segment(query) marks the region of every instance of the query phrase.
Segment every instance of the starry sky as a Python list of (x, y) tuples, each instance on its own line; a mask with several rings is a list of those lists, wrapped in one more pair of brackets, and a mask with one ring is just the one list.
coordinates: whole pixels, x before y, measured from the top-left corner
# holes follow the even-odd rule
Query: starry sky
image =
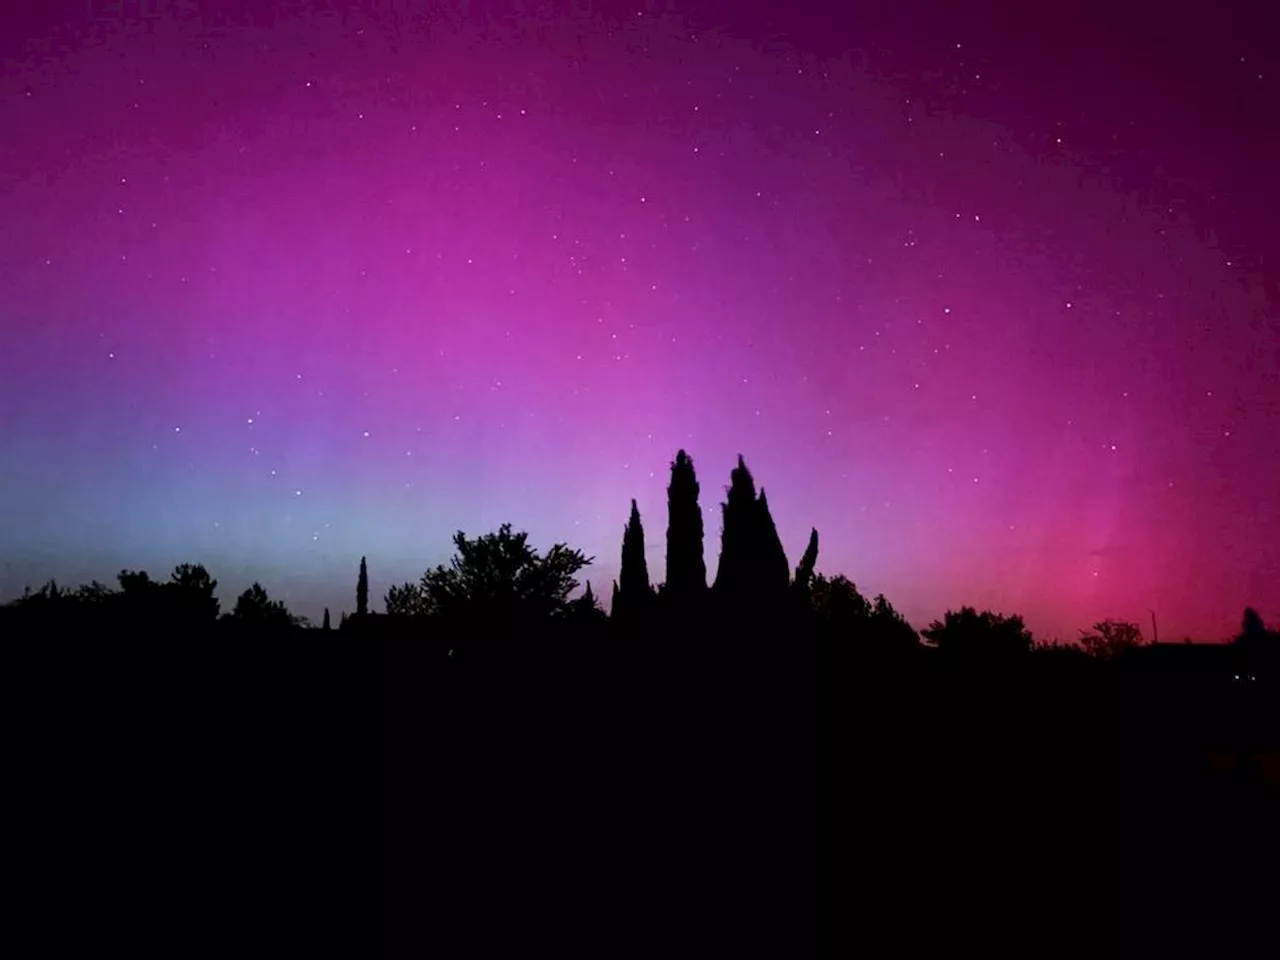
[(0, 12), (0, 586), (6, 598), (46, 579), (110, 581), (124, 565), (163, 575), (178, 561), (204, 562), (221, 582), (224, 605), (255, 578), (300, 614), (353, 609), (358, 558), (368, 554), (373, 596), (449, 557), (453, 530), (482, 534), (509, 520), (544, 548), (561, 539), (597, 558), (588, 576), (607, 597), (632, 496), (647, 522), (651, 570), (661, 579), (667, 466), (683, 446), (699, 468), (711, 570), (718, 550), (719, 500), (739, 452), (765, 489), (793, 566), (813, 525), (823, 538), (818, 567), (888, 596), (917, 627), (963, 603), (1023, 614), (1038, 637), (1067, 639), (1102, 616), (1160, 622), (1161, 639), (1227, 637), (1247, 603), (1280, 620), (1280, 247), (1273, 220), (1280, 203), (1280, 60), (1264, 5), (1220, 2), (1183, 15), (1156, 3), (819, 2), (233, 3), (79, 0)]

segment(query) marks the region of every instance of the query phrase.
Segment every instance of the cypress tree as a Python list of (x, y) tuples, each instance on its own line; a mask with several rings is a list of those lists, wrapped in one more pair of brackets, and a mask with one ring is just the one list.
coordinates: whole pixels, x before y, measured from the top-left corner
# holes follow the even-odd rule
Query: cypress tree
[(679, 600), (701, 595), (706, 589), (707, 574), (704, 556), (704, 534), (702, 513), (698, 500), (700, 490), (692, 459), (681, 449), (671, 465), (671, 474), (668, 490), (668, 525), (667, 530), (665, 591), (673, 598)]
[(331, 629), (329, 608), (325, 607), (324, 610), (323, 617), (322, 630), (328, 631)]
[(622, 602), (624, 613), (629, 616), (645, 610), (652, 592), (647, 568), (643, 527), (636, 500), (632, 499), (628, 524), (624, 527), (618, 597)]
[(714, 588), (719, 597), (732, 608), (756, 610), (772, 609), (784, 601), (791, 583), (790, 568), (763, 490), (757, 498), (754, 481), (740, 455), (737, 467), (732, 471), (726, 501), (722, 506), (723, 521), (721, 553)]
[(761, 597), (773, 600), (781, 598), (786, 592), (791, 582), (790, 567), (773, 519), (769, 510), (765, 492), (762, 488), (756, 504), (756, 534), (759, 553), (758, 588), (763, 591)]
[(751, 594), (753, 587), (751, 574), (757, 549), (758, 540), (756, 530), (758, 523), (756, 493), (753, 479), (742, 458), (739, 454), (738, 463), (731, 473), (730, 484), (726, 489), (726, 500), (722, 505), (721, 549), (713, 589), (723, 598), (732, 602), (743, 600)]
[(360, 564), (357, 588), (357, 616), (362, 617), (366, 615), (368, 611), (368, 576), (366, 558), (362, 556)]
[(817, 529), (812, 527), (808, 545), (795, 572), (794, 586), (798, 594), (807, 596), (816, 565), (819, 546)]

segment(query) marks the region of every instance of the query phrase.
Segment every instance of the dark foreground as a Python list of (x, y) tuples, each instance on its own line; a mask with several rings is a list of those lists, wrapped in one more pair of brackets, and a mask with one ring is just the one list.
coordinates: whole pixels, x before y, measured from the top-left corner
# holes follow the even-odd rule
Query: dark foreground
[(1078, 940), (1118, 947), (1125, 936), (1189, 946), (1192, 928), (1210, 931), (1217, 953), (1269, 915), (1252, 907), (1274, 888), (1277, 796), (1262, 767), (1274, 762), (1277, 697), (1265, 683), (1166, 675), (1087, 674), (1039, 669), (958, 674), (919, 664), (871, 665), (760, 644), (679, 656), (626, 645), (507, 660), (448, 659), (436, 645), (334, 640), (245, 645), (46, 647), (37, 655), (12, 654), (5, 682), (13, 710), (7, 822), (20, 894), (10, 909), (33, 926), (50, 955), (72, 941), (164, 956), (232, 950), (249, 955), (497, 956), (515, 950), (563, 956), (814, 956), (935, 946), (1042, 953)]

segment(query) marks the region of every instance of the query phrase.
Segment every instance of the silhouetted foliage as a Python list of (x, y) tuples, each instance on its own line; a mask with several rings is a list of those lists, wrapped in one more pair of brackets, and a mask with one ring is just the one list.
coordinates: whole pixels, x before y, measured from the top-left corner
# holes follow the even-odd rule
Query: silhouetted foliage
[(722, 545), (714, 590), (723, 608), (744, 611), (776, 610), (786, 595), (791, 581), (791, 572), (763, 491), (756, 497), (754, 480), (740, 455), (732, 474), (722, 509)]
[(384, 597), (384, 610), (390, 616), (420, 618), (428, 616), (433, 612), (427, 593), (421, 583), (406, 582), (399, 585), (393, 585)]
[(220, 611), (220, 603), (216, 596), (217, 582), (202, 565), (190, 564), (181, 564), (171, 573), (171, 583), (164, 588), (173, 602), (166, 604), (172, 622), (190, 626), (207, 627), (217, 621)]
[(1233, 676), (1254, 677), (1258, 675), (1280, 676), (1280, 631), (1268, 629), (1259, 613), (1252, 608), (1247, 608), (1243, 615), (1241, 632), (1234, 640), (1232, 646), (1238, 654)]
[(830, 578), (817, 573), (812, 579), (810, 585), (811, 604), (819, 625), (835, 633), (855, 630), (870, 617), (871, 605), (859, 592), (853, 582), (843, 575), (836, 575)]
[(117, 608), (125, 620), (135, 626), (149, 626), (158, 624), (162, 612), (159, 598), (160, 584), (152, 580), (146, 571), (126, 570), (119, 571), (117, 579), (120, 588)]
[(613, 597), (612, 616), (635, 621), (644, 619), (652, 608), (653, 592), (649, 578), (645, 548), (644, 531), (636, 500), (632, 499), (629, 521), (624, 529), (621, 554), (621, 565), (618, 588)]
[(818, 533), (816, 528), (812, 528), (808, 544), (799, 564), (796, 569), (793, 585), (799, 595), (807, 597), (809, 593), (818, 555), (819, 547)]
[(598, 625), (608, 618), (600, 606), (592, 590), (589, 580), (582, 595), (568, 602), (566, 613), (569, 618), (581, 623)]
[(1130, 650), (1143, 645), (1144, 641), (1139, 626), (1135, 623), (1125, 621), (1105, 620), (1094, 624), (1091, 632), (1081, 631), (1080, 646), (1090, 656), (1100, 659), (1116, 659)]
[(958, 611), (947, 611), (943, 622), (933, 621), (930, 626), (921, 632), (941, 654), (957, 662), (981, 662), (1004, 661), (1029, 653), (1034, 640), (1019, 615), (1006, 616), (989, 611), (977, 612), (974, 608), (965, 606)]
[[(1125, 810), (1124, 829), (1158, 816), (1166, 799), (1191, 796), (1216, 831), (1229, 813), (1232, 831), (1250, 803), (1273, 818), (1264, 787), (1269, 709), (1274, 712), (1275, 635), (1249, 610), (1237, 644), (1140, 645), (1137, 626), (1103, 621), (1081, 644), (1034, 646), (1020, 618), (961, 608), (925, 630), (931, 650), (882, 594), (869, 601), (847, 576), (819, 574), (816, 529), (792, 577), (763, 490), (758, 497), (741, 457), (729, 490), (715, 604), (687, 602), (706, 591), (696, 479), (682, 450), (668, 489), (667, 578), (644, 631), (604, 616), (590, 582), (578, 596), (576, 576), (591, 561), (560, 543), (542, 557), (509, 525), (473, 540), (458, 532), (451, 561), (385, 593), (386, 614), (368, 610), (366, 559), (361, 559), (356, 615), (339, 614), (340, 637), (330, 637), (330, 611), (304, 645), (286, 642), (303, 623), (255, 582), (215, 624), (220, 636), (271, 637), (260, 645), (188, 643), (194, 669), (173, 670), (180, 642), (217, 617), (216, 581), (200, 565), (182, 564), (160, 583), (141, 571), (120, 571), (117, 589), (97, 582), (70, 589), (52, 581), (0, 607), (3, 636), (57, 641), (83, 633), (127, 674), (180, 699), (192, 682), (206, 682), (219, 700), (208, 727), (221, 739), (228, 715), (245, 716), (236, 681), (265, 696), (267, 721), (244, 721), (265, 759), (249, 769), (296, 772), (299, 751), (319, 755), (327, 789), (345, 779), (353, 796), (383, 795), (390, 811), (389, 889), (417, 905), (424, 868), (445, 864), (461, 890), (489, 880), (494, 861), (513, 871), (553, 861), (592, 890), (555, 891), (583, 917), (617, 899), (617, 887), (601, 882), (603, 861), (640, 878), (636, 900), (648, 903), (652, 875), (663, 878), (663, 911), (680, 900), (692, 905), (682, 920), (723, 900), (729, 925), (743, 915), (743, 902), (797, 930), (816, 900), (821, 849), (838, 848), (830, 817), (841, 816), (860, 855), (881, 834), (904, 869), (892, 886), (940, 860), (979, 862), (953, 842), (971, 837), (984, 857), (1001, 831), (1047, 861), (1083, 812)], [(638, 510), (633, 502), (614, 610), (624, 610), (631, 588), (652, 596)], [(128, 700), (55, 641), (57, 685), (79, 672), (105, 691), (111, 707), (75, 729), (79, 739)], [(153, 630), (165, 639), (162, 655), (127, 641)], [(359, 723), (381, 728), (386, 748), (352, 733)], [(1065, 793), (1067, 816), (1042, 817), (1041, 809)], [(327, 822), (377, 822), (351, 807)], [(172, 747), (199, 757), (199, 744), (180, 734)], [(682, 870), (682, 855), (703, 850), (700, 869)], [(269, 728), (280, 717), (291, 726), (287, 746)], [(1156, 782), (1138, 801), (1118, 787)], [(1163, 838), (1184, 837), (1198, 807)], [(527, 892), (534, 877), (507, 877), (512, 887)], [(347, 749), (352, 777), (331, 761)], [(453, 844), (469, 873), (441, 854)], [(154, 725), (171, 725), (170, 713), (157, 711)], [(209, 681), (219, 655), (229, 666)], [(574, 843), (592, 853), (572, 862)], [(377, 790), (379, 759), (388, 788)]]
[(108, 586), (94, 579), (90, 584), (82, 585), (75, 591), (74, 597), (77, 604), (99, 612), (105, 611), (115, 595), (114, 591)]
[(421, 586), (432, 609), (450, 622), (510, 624), (518, 620), (534, 621), (566, 611), (570, 595), (579, 585), (574, 576), (593, 560), (559, 542), (542, 557), (528, 542), (528, 533), (513, 533), (509, 522), (497, 532), (470, 539), (460, 530), (454, 537), (456, 553), (448, 566), (441, 565), (423, 575)]
[(248, 628), (260, 630), (284, 630), (298, 625), (298, 620), (290, 614), (283, 602), (271, 600), (263, 587), (256, 581), (238, 597), (230, 618), (238, 624)]
[(919, 646), (919, 638), (916, 632), (882, 594), (869, 602), (846, 576), (839, 575), (829, 578), (817, 573), (809, 581), (808, 600), (811, 616), (820, 636), (851, 646), (861, 656), (880, 658), (909, 654)]
[(684, 450), (679, 450), (671, 466), (671, 473), (668, 488), (668, 523), (666, 537), (666, 567), (664, 589), (664, 599), (677, 604), (686, 604), (700, 600), (707, 590), (707, 575), (704, 554), (704, 539), (703, 516), (698, 500), (700, 490), (692, 460)]
[(369, 589), (366, 559), (363, 555), (360, 562), (357, 587), (357, 616), (365, 616), (368, 612), (368, 593)]
[(1268, 629), (1259, 613), (1254, 608), (1246, 608), (1243, 615), (1241, 632), (1235, 639), (1237, 643), (1247, 646), (1256, 646), (1280, 640), (1280, 633)]
[(886, 654), (894, 654), (910, 652), (919, 647), (919, 637), (916, 631), (892, 605), (883, 594), (877, 594), (871, 607), (867, 629), (867, 640), (875, 651)]

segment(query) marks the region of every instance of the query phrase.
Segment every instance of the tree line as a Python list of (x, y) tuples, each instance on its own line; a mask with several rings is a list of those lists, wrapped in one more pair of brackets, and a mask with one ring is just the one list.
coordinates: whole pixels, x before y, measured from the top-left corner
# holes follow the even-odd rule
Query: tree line
[[(431, 633), (496, 637), (528, 633), (535, 628), (630, 632), (721, 628), (742, 631), (803, 631), (830, 638), (845, 638), (866, 654), (907, 657), (924, 648), (951, 660), (1005, 662), (1040, 650), (1114, 660), (1147, 643), (1136, 623), (1107, 619), (1082, 632), (1077, 645), (1037, 644), (1020, 616), (962, 606), (917, 632), (883, 595), (867, 598), (847, 575), (818, 572), (819, 534), (813, 529), (797, 567), (791, 567), (772, 516), (764, 487), (759, 488), (741, 455), (731, 472), (721, 511), (720, 547), (713, 577), (709, 583), (699, 482), (692, 458), (681, 449), (669, 466), (664, 578), (655, 584), (648, 567), (644, 524), (635, 499), (622, 531), (620, 574), (612, 584), (611, 609), (607, 616), (589, 580), (579, 595), (579, 576), (595, 559), (561, 542), (542, 553), (509, 524), (475, 538), (456, 532), (452, 559), (386, 591), (381, 614), (370, 610), (367, 558), (360, 558), (353, 615), (341, 614), (336, 628), (408, 635)], [(225, 613), (216, 595), (217, 582), (202, 564), (177, 565), (167, 580), (153, 580), (145, 571), (121, 570), (115, 589), (97, 581), (68, 590), (51, 581), (0, 606), (0, 623), (12, 629), (115, 625), (127, 630), (245, 629), (278, 633), (334, 629), (327, 607), (319, 626), (293, 613), (255, 581)], [(1276, 637), (1254, 610), (1247, 610), (1238, 643), (1271, 648)]]

